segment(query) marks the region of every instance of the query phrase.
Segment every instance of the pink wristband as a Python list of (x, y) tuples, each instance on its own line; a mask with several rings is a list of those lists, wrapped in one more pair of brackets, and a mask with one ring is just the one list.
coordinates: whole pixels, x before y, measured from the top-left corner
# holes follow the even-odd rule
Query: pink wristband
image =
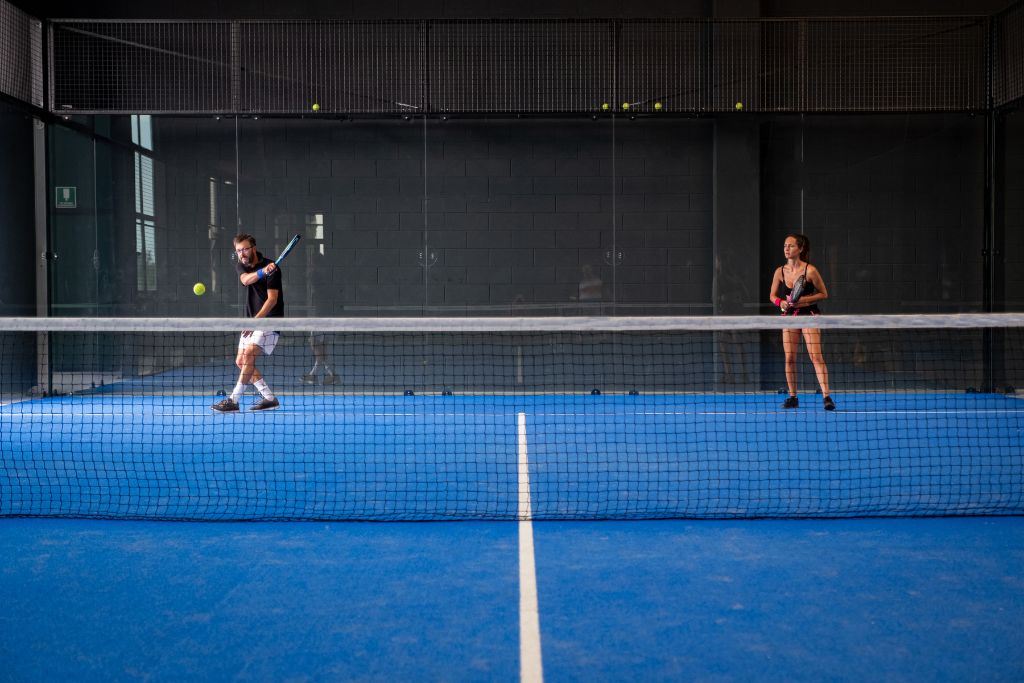
[(774, 299), (774, 303), (776, 306), (780, 306), (782, 301), (782, 299), (777, 297)]

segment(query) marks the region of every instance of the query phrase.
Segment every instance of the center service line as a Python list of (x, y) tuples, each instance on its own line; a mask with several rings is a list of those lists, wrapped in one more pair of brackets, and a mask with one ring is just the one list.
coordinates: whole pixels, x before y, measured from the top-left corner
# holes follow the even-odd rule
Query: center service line
[(521, 682), (526, 683), (542, 683), (543, 677), (533, 535), (526, 428), (526, 413), (518, 413), (518, 506), (519, 530), (520, 629)]

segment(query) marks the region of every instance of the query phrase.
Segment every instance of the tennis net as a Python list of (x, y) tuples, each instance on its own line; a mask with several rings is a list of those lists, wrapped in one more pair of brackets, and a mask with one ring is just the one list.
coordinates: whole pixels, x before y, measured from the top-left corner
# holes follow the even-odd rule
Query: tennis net
[[(61, 516), (150, 519), (539, 519), (809, 517), (1024, 514), (1024, 406), (1015, 390), (1024, 375), (1024, 315), (1005, 315), (680, 318), (210, 319), (139, 319), (7, 318), (0, 339), (0, 516)], [(235, 412), (210, 409), (231, 397), (239, 374), (236, 358), (242, 331), (278, 332), (274, 353), (255, 359), (271, 399), (247, 384)], [(796, 360), (787, 372), (783, 335), (792, 334)], [(782, 407), (789, 397), (788, 375), (797, 393), (798, 407)], [(836, 409), (826, 411), (822, 383), (828, 387)], [(824, 365), (814, 366), (808, 351), (820, 349)]]

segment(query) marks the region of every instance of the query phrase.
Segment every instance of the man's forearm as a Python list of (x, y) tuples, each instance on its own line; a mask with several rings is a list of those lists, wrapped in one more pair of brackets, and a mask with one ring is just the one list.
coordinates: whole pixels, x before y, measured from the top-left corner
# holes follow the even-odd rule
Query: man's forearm
[(276, 305), (277, 301), (275, 298), (274, 300), (268, 299), (263, 305), (260, 309), (253, 317), (256, 318), (263, 318), (267, 316), (273, 309)]

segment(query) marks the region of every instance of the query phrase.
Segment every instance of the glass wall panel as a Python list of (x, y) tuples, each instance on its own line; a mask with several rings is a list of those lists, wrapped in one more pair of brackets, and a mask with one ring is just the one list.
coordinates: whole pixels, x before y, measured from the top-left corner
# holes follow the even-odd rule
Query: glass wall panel
[(982, 306), (984, 203), (984, 119), (961, 115), (909, 116), (790, 117), (767, 120), (762, 126), (763, 279), (767, 285), (775, 268), (783, 262), (781, 247), (787, 232), (804, 233), (812, 242), (811, 262), (816, 263), (829, 289), (830, 299), (822, 308), (832, 313), (941, 313), (980, 311)]
[(51, 263), (50, 297), (52, 314), (74, 316), (99, 316), (99, 261), (97, 223), (95, 142), (89, 132), (66, 127), (53, 127), (50, 136), (50, 188), (48, 204), (50, 208), (50, 247), (55, 256)]
[[(781, 249), (787, 233), (804, 234), (812, 241), (809, 262), (816, 266), (830, 294), (819, 306), (823, 313), (889, 314), (977, 312), (983, 310), (983, 252), (985, 245), (984, 178), (984, 120), (963, 115), (888, 116), (785, 117), (765, 120), (761, 126), (762, 178), (762, 276), (765, 301), (774, 270), (786, 261)], [(900, 360), (868, 333), (861, 342), (842, 350), (832, 348), (823, 332), (823, 350), (828, 367), (870, 372), (897, 386), (914, 367), (935, 368), (948, 351), (940, 337), (921, 343)], [(780, 339), (770, 339), (772, 349), (761, 357), (764, 388), (785, 387)], [(988, 366), (992, 339), (980, 330), (966, 338), (957, 352)], [(813, 392), (820, 387), (804, 350), (799, 350), (797, 375), (800, 391)]]
[[(1019, 312), (1024, 311), (1024, 112), (1012, 111), (1002, 115), (998, 129), (1004, 137), (996, 151), (997, 164), (996, 177), (997, 241), (995, 303), (996, 311)], [(1020, 361), (1021, 335), (1019, 330), (993, 334), (994, 382), (996, 390), (1024, 392), (1024, 362)]]
[[(145, 291), (152, 284), (143, 272), (138, 273), (137, 281), (141, 296), (150, 297), (177, 315), (238, 315), (243, 295), (234, 270), (232, 238), (239, 230), (238, 140), (240, 123), (232, 117), (191, 118), (153, 117), (150, 123), (155, 164), (163, 172), (157, 174), (155, 192), (158, 214), (155, 218), (156, 262), (155, 290)], [(137, 244), (138, 262), (146, 262), (148, 216), (143, 212), (136, 216), (142, 238)], [(140, 208), (146, 192), (146, 182), (143, 176), (132, 195)], [(195, 282), (203, 282), (207, 293), (200, 298), (193, 295), (192, 288)], [(146, 134), (143, 117), (137, 133), (141, 148)], [(258, 225), (252, 231), (259, 237)]]
[(0, 145), (4, 150), (4, 163), (0, 165), (0, 232), (3, 236), (4, 249), (0, 251), (0, 316), (34, 315), (36, 308), (36, 292), (35, 281), (38, 256), (36, 249), (34, 192), (33, 119), (26, 111), (0, 100)]
[[(37, 298), (36, 278), (41, 254), (37, 253), (34, 196), (34, 119), (26, 111), (0, 100), (0, 145), (3, 149), (4, 164), (0, 164), (0, 232), (4, 245), (0, 253), (0, 316), (31, 316), (36, 314)], [(7, 349), (0, 361), (0, 403), (13, 394), (22, 394), (35, 384), (35, 335), (7, 333), (0, 329), (0, 347)]]
[[(767, 289), (787, 232), (806, 233), (831, 295), (824, 309), (832, 314), (980, 311), (983, 295), (984, 120), (962, 116), (644, 118), (606, 115), (592, 118), (464, 119), (357, 119), (98, 117), (50, 127), (50, 178), (51, 300), (54, 313), (85, 315), (236, 315), (241, 304), (230, 239), (241, 230), (255, 234), (262, 252), (273, 257), (295, 232), (306, 238), (288, 265), (288, 305), (291, 315), (554, 314), (735, 314), (767, 311)], [(1003, 297), (1014, 306), (1015, 216), (1016, 118), (1007, 116), (1003, 214), (1007, 261)], [(190, 294), (197, 280), (208, 288), (202, 299)]]
[(425, 125), (427, 183), (425, 268), (430, 310), (433, 314), (468, 315), (596, 315), (610, 311), (613, 302), (612, 249), (613, 166), (612, 127), (611, 120), (533, 118), (529, 119), (429, 119)]
[[(127, 128), (129, 117), (78, 117), (69, 125), (49, 126), (49, 158), (47, 203), (49, 214), (50, 249), (55, 256), (50, 262), (50, 305), (52, 315), (84, 316), (99, 315), (133, 315), (140, 302), (135, 296), (135, 251), (134, 192), (140, 178), (136, 175), (137, 162), (130, 145), (119, 134)], [(150, 217), (157, 211), (152, 203), (156, 172), (150, 158), (145, 177), (149, 184), (147, 212)]]
[(272, 259), (295, 233), (304, 235), (299, 250), (289, 257), (284, 268), (289, 316), (360, 316), (421, 314), (425, 301), (425, 286), (417, 260), (422, 241), (422, 198), (423, 130), (418, 124), (397, 119), (302, 119), (242, 119), (238, 148), (241, 178), (239, 201), (242, 228), (258, 236), (263, 252)]
[(1014, 111), (1002, 116), (1002, 129), (1006, 142), (997, 152), (999, 159), (997, 189), (998, 195), (997, 206), (1000, 213), (997, 219), (1001, 221), (1002, 253), (1001, 287), (996, 291), (997, 303), (1001, 310), (1016, 312), (1024, 311), (1024, 112)]
[(610, 198), (615, 215), (615, 254), (603, 254), (615, 266), (612, 272), (617, 315), (708, 315), (712, 314), (713, 258), (714, 121), (709, 120), (617, 116), (614, 122), (615, 155), (605, 163), (613, 168), (615, 195)]

